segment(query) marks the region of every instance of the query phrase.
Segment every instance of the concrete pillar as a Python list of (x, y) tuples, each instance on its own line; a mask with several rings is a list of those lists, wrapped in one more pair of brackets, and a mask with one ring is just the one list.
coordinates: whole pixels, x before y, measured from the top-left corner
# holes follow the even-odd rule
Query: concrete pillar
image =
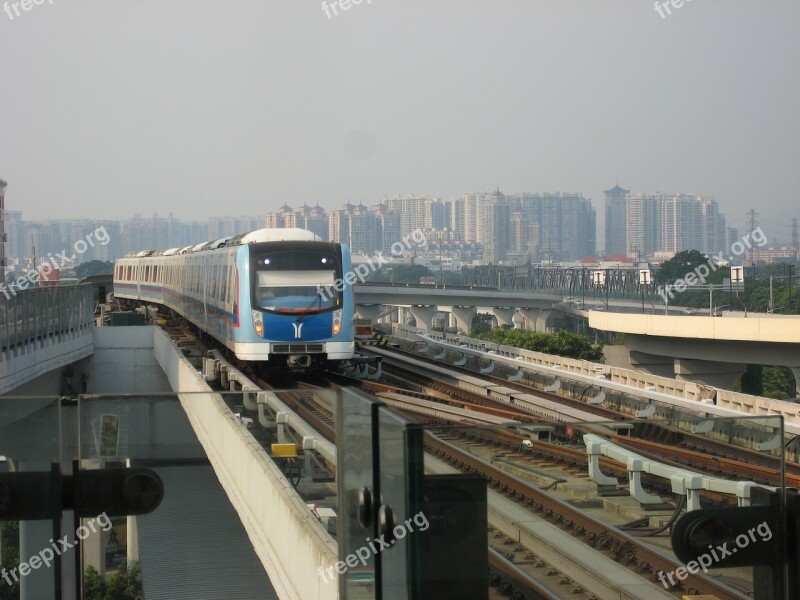
[[(37, 569), (29, 569), (25, 574), (18, 570), (14, 574), (20, 578), (20, 600), (55, 600), (55, 592), (54, 565), (49, 567), (45, 564), (41, 563)], [(26, 561), (31, 557), (37, 556), (41, 550), (52, 547), (50, 541), (53, 537), (53, 525), (51, 520), (20, 521), (19, 525), (20, 539), (20, 561)], [(70, 544), (74, 538), (74, 531), (70, 537)], [(1, 585), (7, 585), (4, 581)]]
[(674, 373), (676, 379), (709, 385), (724, 389), (731, 389), (734, 383), (746, 370), (746, 365), (740, 364), (698, 360), (674, 359)]
[(497, 321), (498, 326), (513, 326), (512, 319), (516, 312), (516, 309), (507, 307), (493, 307), (491, 312)]
[(514, 314), (512, 318), (513, 326), (516, 329), (524, 329), (525, 318), (523, 314), (518, 310)]
[(138, 541), (137, 516), (128, 516), (127, 519), (126, 533), (127, 543), (127, 561), (129, 565), (132, 562), (139, 562), (139, 548)]
[(376, 304), (368, 305), (360, 304), (356, 304), (355, 310), (357, 317), (371, 320), (371, 322), (376, 323), (380, 314), (382, 313), (382, 305)]
[(453, 306), (451, 310), (456, 320), (456, 327), (461, 330), (467, 333), (471, 331), (472, 322), (477, 312), (477, 308), (474, 306), (465, 307), (457, 306)]
[(416, 328), (426, 331), (431, 330), (431, 323), (434, 316), (437, 311), (437, 307), (433, 305), (425, 306), (419, 306), (415, 305), (410, 307), (410, 311), (416, 322)]
[[(20, 579), (20, 600), (55, 600), (55, 569), (52, 562), (49, 567), (40, 561), (39, 567), (35, 569), (31, 568), (29, 563), (24, 574), (19, 569), (13, 574)], [(53, 535), (53, 522), (49, 520), (20, 520), (19, 525), (19, 552), (21, 561), (28, 561), (30, 557), (37, 556), (42, 549), (50, 548)], [(52, 465), (47, 461), (29, 460), (20, 460), (18, 466), (19, 472), (49, 472)], [(62, 535), (69, 534), (69, 543), (74, 542), (75, 533), (71, 525), (73, 512), (66, 510), (63, 514), (62, 527)], [(64, 568), (74, 569), (75, 550), (66, 550), (62, 556)], [(6, 581), (1, 581), (0, 585), (6, 585)]]
[(548, 310), (540, 310), (538, 317), (536, 321), (536, 332), (547, 332), (547, 327), (548, 321), (551, 315), (552, 311)]
[(674, 364), (674, 360), (670, 357), (658, 356), (632, 350), (630, 352), (630, 368), (650, 374), (671, 378), (675, 377)]
[[(94, 523), (95, 531), (89, 534), (80, 544), (83, 561), (83, 569), (90, 565), (97, 570), (101, 577), (105, 576), (106, 572), (105, 565), (106, 541), (108, 533), (104, 531), (98, 523)], [(81, 525), (86, 527), (90, 530), (88, 524), (91, 519), (81, 519)]]
[(796, 397), (800, 399), (800, 367), (791, 367), (792, 371), (794, 375), (796, 388)]
[(523, 316), (523, 324), (522, 328), (527, 330), (536, 331), (536, 323), (539, 315), (540, 309), (519, 309), (519, 313)]

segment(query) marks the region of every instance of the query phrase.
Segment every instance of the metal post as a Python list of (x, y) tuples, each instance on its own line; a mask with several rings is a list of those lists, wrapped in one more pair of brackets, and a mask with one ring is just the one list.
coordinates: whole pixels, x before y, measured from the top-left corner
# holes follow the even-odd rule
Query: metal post
[(770, 275), (769, 280), (769, 294), (768, 313), (772, 313), (774, 310), (774, 300), (773, 281), (773, 277), (774, 276)]
[(729, 274), (729, 306), (733, 306), (732, 284), (732, 274), (733, 273)]
[[(586, 268), (584, 267), (582, 268), (581, 283), (581, 289), (582, 295), (581, 308), (584, 309), (585, 307), (585, 291), (586, 277), (585, 279)], [(791, 291), (790, 296), (791, 298)]]

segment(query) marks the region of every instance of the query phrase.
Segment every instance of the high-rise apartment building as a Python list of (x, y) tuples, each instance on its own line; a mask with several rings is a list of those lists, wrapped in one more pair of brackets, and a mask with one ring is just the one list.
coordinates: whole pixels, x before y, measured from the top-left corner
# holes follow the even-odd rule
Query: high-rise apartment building
[(606, 256), (617, 254), (627, 254), (627, 222), (628, 216), (627, 207), (629, 191), (616, 184), (612, 189), (605, 191), (605, 245), (604, 252)]
[[(260, 229), (265, 227), (265, 218), (261, 216), (222, 216), (220, 217), (211, 217), (208, 222), (208, 231), (207, 238), (210, 240), (215, 240), (230, 236), (234, 236)], [(202, 242), (202, 238), (197, 243)]]
[(510, 222), (509, 205), (507, 199), (499, 190), (482, 199), (478, 206), (478, 240), (484, 247), (484, 261), (493, 264), (498, 264), (505, 261), (510, 240)]
[(633, 194), (618, 186), (606, 192), (606, 256), (620, 254), (643, 259), (658, 253), (675, 253), (686, 250), (697, 250), (706, 254), (718, 252), (725, 244), (725, 218), (719, 211), (718, 204), (714, 199), (692, 194), (677, 194), (647, 193)]
[(372, 254), (382, 248), (381, 242), (380, 219), (376, 211), (361, 204), (355, 205), (348, 203), (342, 209), (331, 211), (328, 216), (329, 241), (338, 242), (348, 245), (352, 253), (359, 254)]
[(445, 229), (450, 228), (451, 217), (450, 212), (450, 203), (437, 198), (432, 198), (428, 196), (418, 196), (409, 195), (403, 196), (384, 197), (382, 204), (390, 211), (394, 211), (400, 215), (401, 227), (404, 235), (418, 229)]
[(562, 193), (551, 193), (537, 194), (525, 193), (508, 197), (512, 211), (521, 210), (525, 213), (529, 227), (528, 242), (535, 242), (536, 251), (538, 260), (576, 260), (595, 253), (596, 214), (590, 200), (578, 194)]
[(318, 205), (311, 207), (305, 204), (300, 209), (296, 210), (287, 205), (282, 206), (278, 211), (267, 213), (265, 219), (266, 227), (271, 229), (280, 228), (298, 228), (307, 230), (313, 232), (323, 240), (327, 241), (330, 235), (329, 228), (328, 217), (324, 209)]

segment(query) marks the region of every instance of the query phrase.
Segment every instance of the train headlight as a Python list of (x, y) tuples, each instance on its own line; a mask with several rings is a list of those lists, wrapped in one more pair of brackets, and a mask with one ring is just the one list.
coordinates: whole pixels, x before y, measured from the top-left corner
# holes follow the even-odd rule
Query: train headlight
[(255, 333), (260, 337), (264, 337), (263, 315), (258, 311), (253, 310), (252, 315), (253, 325)]
[(342, 310), (338, 310), (333, 312), (332, 329), (332, 335), (334, 336), (338, 334), (341, 330), (342, 322)]

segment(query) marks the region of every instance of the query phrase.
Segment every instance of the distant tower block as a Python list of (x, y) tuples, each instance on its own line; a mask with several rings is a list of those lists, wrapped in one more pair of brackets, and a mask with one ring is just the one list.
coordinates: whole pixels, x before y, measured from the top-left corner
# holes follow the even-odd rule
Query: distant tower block
[(7, 185), (6, 181), (0, 179), (0, 283), (5, 283), (6, 258), (5, 249), (6, 236), (5, 229), (5, 212), (4, 196)]
[[(758, 228), (759, 224), (757, 218), (759, 213), (754, 209), (750, 209), (747, 213), (747, 222), (748, 232), (752, 233)], [(755, 246), (751, 246), (748, 252), (749, 266), (753, 266), (757, 260), (757, 252)]]

